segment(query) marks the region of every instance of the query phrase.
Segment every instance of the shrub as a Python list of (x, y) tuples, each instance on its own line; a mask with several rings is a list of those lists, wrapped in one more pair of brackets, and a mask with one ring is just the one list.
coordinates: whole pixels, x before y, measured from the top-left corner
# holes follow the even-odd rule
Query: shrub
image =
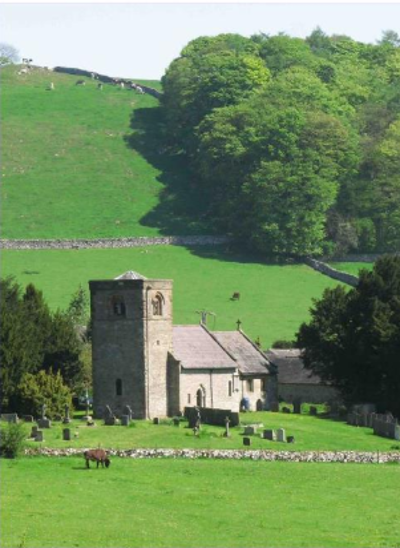
[(6, 427), (2, 427), (0, 431), (0, 456), (7, 458), (15, 458), (19, 456), (23, 449), (26, 436), (24, 429), (22, 424), (13, 424), (9, 423)]

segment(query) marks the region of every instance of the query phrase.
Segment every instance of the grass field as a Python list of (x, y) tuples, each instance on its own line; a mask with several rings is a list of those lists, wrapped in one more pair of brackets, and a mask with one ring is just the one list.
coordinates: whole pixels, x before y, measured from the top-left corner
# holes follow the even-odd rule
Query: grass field
[(226, 461), (142, 460), (114, 459), (110, 468), (85, 470), (83, 458), (51, 458), (36, 457), (3, 462), (1, 498), (2, 515), (1, 546), (7, 548), (99, 547), (103, 548), (166, 547), (204, 548), (243, 547), (399, 547), (400, 523), (398, 516), (398, 496), (400, 485), (400, 467), (395, 465), (367, 465)]
[[(187, 169), (180, 159), (166, 157), (161, 150), (160, 111), (157, 98), (106, 84), (100, 92), (95, 81), (83, 78), (88, 83), (84, 86), (75, 86), (77, 76), (33, 70), (29, 75), (17, 76), (18, 67), (10, 66), (1, 70), (2, 104), (1, 114), (2, 134), (2, 238), (49, 238), (142, 236), (163, 233), (177, 234), (202, 232), (196, 217), (199, 200), (192, 200), (188, 191)], [(46, 91), (50, 81), (56, 86), (54, 91)], [(158, 82), (145, 82), (151, 85), (159, 86)]]
[[(97, 427), (89, 427), (82, 420), (75, 420), (70, 425), (71, 431), (79, 436), (70, 441), (62, 441), (62, 431), (65, 425), (54, 422), (52, 428), (44, 431), (45, 440), (41, 445), (45, 447), (67, 448), (65, 447), (88, 448), (101, 447), (109, 449), (150, 448), (237, 449), (243, 448), (242, 436), (244, 427), (240, 426), (231, 429), (231, 438), (223, 438), (224, 428), (204, 424), (199, 437), (195, 437), (191, 429), (187, 428), (187, 422), (182, 422), (179, 428), (172, 424), (172, 420), (156, 426), (147, 421), (133, 421), (130, 427), (114, 426), (115, 427), (104, 426), (102, 420), (95, 421)], [(396, 447), (400, 449), (400, 445), (397, 441), (375, 436), (370, 428), (352, 427), (343, 422), (305, 415), (263, 412), (253, 412), (241, 415), (241, 424), (263, 424), (265, 428), (275, 429), (284, 428), (287, 435), (295, 437), (295, 444), (285, 444), (262, 439), (260, 435), (263, 428), (258, 429), (260, 434), (252, 436), (252, 449), (303, 451), (338, 451), (345, 450), (374, 452), (379, 451), (389, 451)], [(28, 446), (37, 448), (40, 444), (30, 440)], [(30, 432), (30, 424), (24, 425), (28, 436)]]
[[(303, 265), (268, 265), (253, 259), (249, 255), (225, 252), (217, 247), (211, 248), (199, 247), (191, 249), (176, 246), (151, 246), (146, 249), (141, 248), (106, 250), (81, 250), (3, 251), (2, 276), (14, 275), (21, 284), (33, 283), (42, 290), (47, 301), (54, 308), (67, 306), (73, 292), (81, 285), (88, 289), (88, 281), (94, 279), (110, 279), (128, 270), (134, 270), (150, 278), (170, 278), (174, 280), (174, 324), (194, 324), (200, 320), (196, 310), (205, 309), (216, 313), (216, 318), (210, 320), (208, 327), (223, 330), (235, 329), (238, 318), (243, 322), (241, 327), (253, 338), (260, 336), (262, 345), (267, 346), (277, 339), (292, 339), (302, 322), (308, 320), (308, 312), (313, 297), (320, 298), (325, 287), (334, 287), (339, 283)], [(240, 301), (231, 301), (230, 296), (238, 290), (241, 295)]]

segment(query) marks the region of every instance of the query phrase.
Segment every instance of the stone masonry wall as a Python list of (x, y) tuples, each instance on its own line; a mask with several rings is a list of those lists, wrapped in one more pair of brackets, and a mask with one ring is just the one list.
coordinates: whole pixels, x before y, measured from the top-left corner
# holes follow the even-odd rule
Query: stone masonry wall
[(315, 270), (332, 278), (352, 286), (355, 287), (358, 283), (358, 277), (335, 269), (329, 265), (321, 261), (318, 261), (309, 257), (303, 261), (309, 266)]
[(16, 240), (0, 239), (0, 248), (5, 249), (21, 250), (28, 249), (34, 250), (41, 249), (83, 249), (106, 248), (122, 248), (139, 247), (157, 245), (176, 245), (180, 246), (191, 245), (220, 245), (228, 243), (232, 240), (226, 236), (170, 236), (148, 237), (107, 238), (95, 239), (54, 239), (42, 240), (38, 239), (26, 240)]

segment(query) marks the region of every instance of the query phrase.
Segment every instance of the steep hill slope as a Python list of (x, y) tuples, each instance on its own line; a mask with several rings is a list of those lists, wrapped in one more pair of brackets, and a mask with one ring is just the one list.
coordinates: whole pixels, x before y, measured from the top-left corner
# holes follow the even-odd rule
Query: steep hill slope
[[(102, 91), (98, 90), (96, 81), (84, 78), (86, 86), (76, 86), (77, 76), (48, 72), (37, 67), (28, 74), (18, 75), (19, 67), (11, 66), (1, 70), (2, 100), (2, 178), (2, 238), (43, 238), (149, 236), (165, 233), (178, 234), (199, 232), (196, 219), (197, 200), (176, 200), (177, 186), (186, 185), (187, 177), (184, 164), (163, 157), (159, 138), (161, 119), (157, 100), (151, 96), (105, 84)], [(49, 82), (54, 82), (54, 91), (48, 91)], [(155, 86), (159, 83), (145, 83)]]

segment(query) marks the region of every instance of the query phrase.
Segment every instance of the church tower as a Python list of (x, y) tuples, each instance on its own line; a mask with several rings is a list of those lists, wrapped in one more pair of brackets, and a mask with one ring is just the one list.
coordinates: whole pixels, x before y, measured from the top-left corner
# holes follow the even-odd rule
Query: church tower
[(90, 281), (91, 305), (93, 365), (93, 409), (96, 417), (103, 417), (106, 405), (110, 406), (114, 414), (119, 415), (124, 414), (125, 406), (129, 405), (133, 412), (133, 417), (142, 419), (167, 416), (167, 367), (168, 353), (172, 348), (172, 280), (149, 280), (134, 272), (129, 271), (113, 280)]

